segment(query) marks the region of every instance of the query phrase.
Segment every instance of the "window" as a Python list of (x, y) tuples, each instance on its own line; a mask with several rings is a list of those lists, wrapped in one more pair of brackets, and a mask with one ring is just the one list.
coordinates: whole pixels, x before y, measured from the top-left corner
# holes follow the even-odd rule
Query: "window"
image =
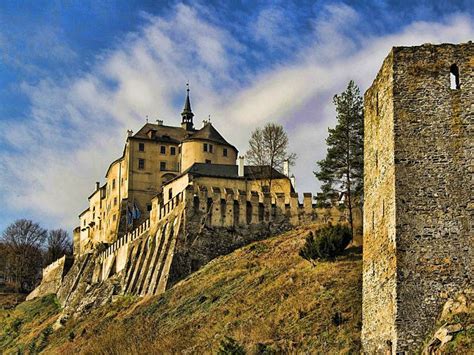
[(161, 146), (160, 149), (160, 153), (162, 154), (166, 154), (166, 146)]
[(226, 157), (227, 157), (228, 153), (227, 148), (224, 148), (223, 151), (223, 156)]
[(209, 144), (205, 143), (203, 145), (203, 151), (206, 152), (208, 151), (208, 145)]
[(116, 221), (116, 214), (114, 214), (113, 217), (113, 221)]
[(151, 204), (147, 204), (147, 211), (150, 212), (152, 208), (152, 205)]
[(143, 152), (144, 150), (145, 152), (145, 144), (143, 143), (139, 143), (139, 151)]
[(142, 170), (145, 169), (145, 159), (138, 159), (138, 169)]
[(176, 148), (174, 147), (170, 147), (170, 154), (172, 155), (176, 155)]
[(171, 200), (173, 195), (172, 193), (172, 189), (170, 188), (168, 191), (168, 200)]
[(213, 153), (213, 145), (211, 144), (209, 144), (209, 152), (212, 153)]
[(166, 162), (160, 162), (160, 169), (161, 171), (165, 171), (166, 169)]
[(206, 164), (211, 164), (212, 163), (211, 160), (207, 159), (205, 161)]
[(115, 189), (115, 179), (113, 179), (112, 182), (112, 189)]
[(117, 204), (117, 197), (114, 197), (114, 206), (118, 205)]
[(178, 148), (178, 152), (180, 155), (181, 151), (181, 146), (179, 146)]
[(456, 89), (460, 89), (459, 70), (458, 66), (456, 64), (452, 64), (450, 68), (450, 88), (456, 90)]

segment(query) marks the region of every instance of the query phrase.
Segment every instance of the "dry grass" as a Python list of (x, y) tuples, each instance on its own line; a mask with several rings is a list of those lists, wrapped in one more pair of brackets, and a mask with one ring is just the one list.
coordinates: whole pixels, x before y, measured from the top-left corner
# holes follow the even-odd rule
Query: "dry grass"
[[(315, 267), (298, 256), (298, 251), (303, 244), (308, 229), (299, 229), (265, 241), (252, 244), (223, 257), (216, 259), (161, 296), (139, 300), (125, 296), (110, 306), (99, 308), (83, 319), (69, 321), (66, 327), (51, 335), (46, 353), (116, 354), (134, 353), (215, 353), (225, 335), (231, 337), (253, 354), (261, 343), (278, 352), (319, 353), (349, 353), (358, 352), (360, 348), (361, 304), (361, 254), (356, 251), (350, 252), (333, 262), (321, 262)], [(342, 316), (342, 324), (336, 325), (333, 319), (338, 311)]]
[(14, 309), (4, 309), (0, 310), (0, 349), (2, 353), (21, 353), (26, 351), (34, 344), (39, 345), (38, 339), (43, 340), (42, 335), (47, 328), (54, 323), (58, 316), (60, 308), (53, 294), (42, 298), (24, 302), (20, 304)]

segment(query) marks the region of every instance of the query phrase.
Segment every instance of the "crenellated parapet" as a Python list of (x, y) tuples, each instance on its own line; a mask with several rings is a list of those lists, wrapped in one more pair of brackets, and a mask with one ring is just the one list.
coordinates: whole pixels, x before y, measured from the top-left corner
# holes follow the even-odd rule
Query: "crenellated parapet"
[(319, 221), (323, 223), (347, 222), (346, 214), (336, 207), (328, 208), (318, 208), (313, 202), (313, 197), (311, 193), (303, 193), (303, 203), (300, 202), (298, 193), (285, 194), (281, 193), (272, 193), (257, 191), (245, 191), (237, 189), (204, 186), (198, 185), (189, 185), (183, 192), (185, 196), (186, 210), (189, 216), (200, 215), (205, 216), (205, 225), (215, 227), (231, 227), (286, 221), (295, 226)]

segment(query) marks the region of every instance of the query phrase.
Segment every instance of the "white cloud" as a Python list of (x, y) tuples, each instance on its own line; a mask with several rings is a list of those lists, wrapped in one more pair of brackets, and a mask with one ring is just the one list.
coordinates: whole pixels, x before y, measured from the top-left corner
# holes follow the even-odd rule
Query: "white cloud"
[[(61, 82), (43, 81), (35, 85), (21, 85), (31, 101), (31, 116), (27, 124), (2, 123), (0, 129), (10, 133), (3, 138), (16, 149), (1, 156), (0, 188), (4, 207), (20, 211), (32, 211), (41, 218), (47, 218), (68, 227), (74, 226), (79, 212), (84, 208), (95, 181), (102, 179), (109, 163), (122, 153), (126, 129), (139, 129), (148, 114), (151, 120), (159, 118), (170, 124), (178, 124), (180, 107), (173, 105), (176, 98), (184, 94), (184, 82), (191, 81), (193, 109), (197, 115), (196, 125), (210, 113), (215, 125), (227, 139), (244, 152), (251, 129), (270, 121), (283, 123), (289, 132), (291, 147), (300, 157), (294, 170), (299, 191), (317, 191), (318, 184), (312, 174), (317, 160), (324, 157), (327, 128), (335, 123), (332, 95), (344, 90), (349, 80), (354, 79), (364, 91), (370, 84), (391, 46), (466, 41), (473, 37), (474, 30), (469, 17), (456, 16), (443, 23), (415, 23), (392, 35), (362, 38), (356, 46), (347, 34), (348, 30), (355, 31), (360, 20), (352, 8), (345, 5), (328, 7), (325, 21), (315, 23), (314, 41), (300, 51), (293, 62), (267, 68), (242, 84), (233, 78), (236, 66), (242, 63), (241, 52), (247, 49), (226, 31), (205, 21), (190, 6), (178, 5), (170, 18), (147, 17), (142, 31), (128, 35), (120, 45), (99, 57), (89, 73)], [(249, 78), (250, 74), (244, 71), (241, 75)]]

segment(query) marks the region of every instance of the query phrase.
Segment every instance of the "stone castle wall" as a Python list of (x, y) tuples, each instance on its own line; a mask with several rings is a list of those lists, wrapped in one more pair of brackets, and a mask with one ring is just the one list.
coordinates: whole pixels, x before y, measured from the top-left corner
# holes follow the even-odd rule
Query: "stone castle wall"
[[(366, 93), (365, 180), (363, 325), (362, 340), (365, 351), (413, 352), (419, 348), (436, 319), (446, 298), (472, 283), (474, 256), (472, 248), (473, 242), (472, 162), (474, 149), (473, 131), (474, 71), (474, 44), (468, 44), (428, 46), (394, 48), (384, 64), (374, 84)], [(454, 63), (459, 67), (460, 89), (450, 89), (450, 68)]]
[[(312, 203), (312, 194), (304, 194), (304, 201), (301, 205), (298, 200), (298, 193), (287, 196), (281, 194), (275, 195), (272, 203), (272, 195), (252, 191), (248, 193), (237, 190), (190, 185), (166, 204), (154, 206), (150, 218), (135, 230), (123, 236), (99, 253), (93, 282), (101, 282), (117, 274), (124, 274), (125, 280), (122, 284), (122, 292), (141, 295), (162, 293), (165, 289), (201, 267), (217, 256), (226, 254), (249, 243), (284, 231), (298, 225), (310, 223), (333, 223), (346, 222), (345, 213), (336, 208), (316, 208)], [(157, 276), (157, 282), (149, 284), (146, 280)]]
[[(297, 193), (290, 196), (282, 194), (271, 195), (253, 191), (247, 193), (237, 190), (196, 185), (190, 185), (165, 204), (154, 204), (149, 219), (133, 231), (122, 236), (112, 244), (99, 246), (93, 252), (75, 255), (74, 265), (58, 286), (57, 295), (62, 305), (72, 313), (77, 314), (109, 301), (115, 295), (120, 294), (147, 295), (160, 294), (180, 280), (197, 270), (216, 257), (227, 254), (249, 243), (269, 237), (303, 224), (347, 223), (346, 213), (336, 208), (316, 208), (312, 203), (312, 194), (304, 194), (303, 204), (299, 203)], [(34, 296), (42, 296), (37, 291)]]
[(396, 293), (396, 255), (395, 232), (395, 183), (393, 117), (393, 57), (391, 53), (385, 60), (379, 73), (372, 86), (366, 93), (364, 99), (365, 104), (364, 113), (364, 165), (364, 218), (363, 239), (364, 243), (363, 262), (363, 315), (362, 340), (365, 349), (382, 351), (390, 347), (389, 342), (395, 337)]

